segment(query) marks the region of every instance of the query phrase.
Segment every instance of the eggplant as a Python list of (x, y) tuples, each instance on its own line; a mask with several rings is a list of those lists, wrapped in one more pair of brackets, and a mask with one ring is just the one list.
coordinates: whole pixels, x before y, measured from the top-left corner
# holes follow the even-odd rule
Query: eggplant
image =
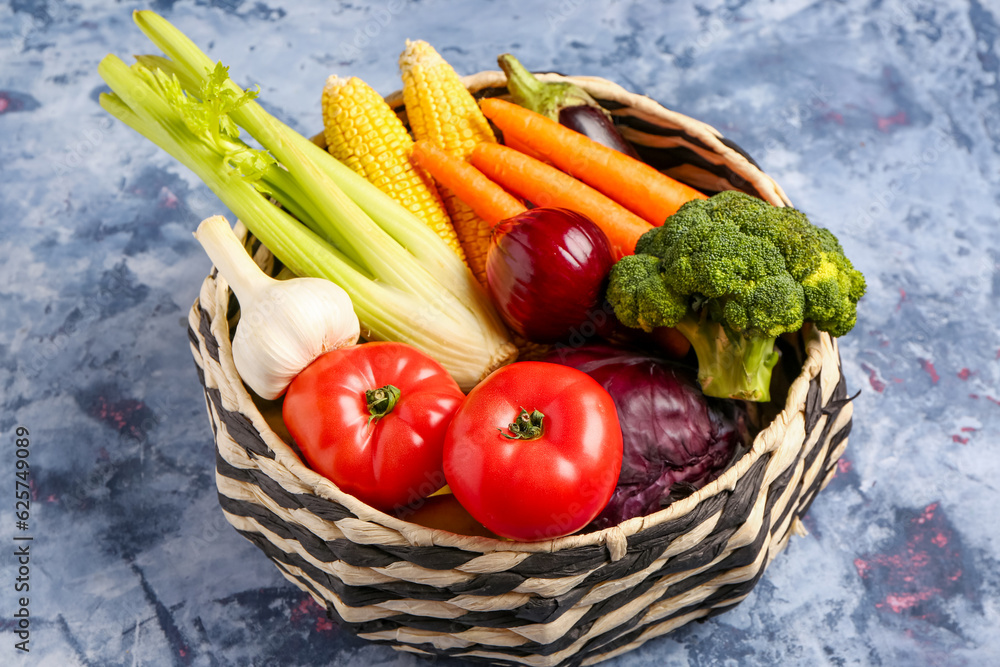
[(542, 82), (530, 72), (511, 54), (504, 54), (498, 57), (498, 62), (507, 77), (508, 87), (513, 102), (547, 117), (570, 129), (578, 132), (605, 146), (639, 159), (635, 150), (621, 135), (608, 114), (589, 93), (571, 82)]
[(561, 125), (580, 133), (607, 147), (614, 149), (638, 160), (640, 157), (632, 145), (624, 139), (606, 113), (602, 108), (581, 104), (563, 107), (559, 111), (558, 120)]

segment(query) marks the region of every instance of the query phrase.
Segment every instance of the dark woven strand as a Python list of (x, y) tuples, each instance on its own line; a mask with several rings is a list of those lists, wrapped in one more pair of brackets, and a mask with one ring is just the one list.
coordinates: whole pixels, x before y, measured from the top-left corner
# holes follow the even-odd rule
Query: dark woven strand
[(823, 415), (822, 394), (822, 387), (819, 373), (818, 375), (810, 380), (804, 411), (805, 415), (805, 422), (804, 426), (807, 439), (809, 434), (813, 430), (816, 424)]
[[(218, 498), (226, 511), (236, 516), (253, 518), (265, 528), (283, 538), (296, 540), (316, 560), (329, 563), (339, 561), (359, 567), (386, 567), (401, 560), (406, 560), (420, 565), (419, 561), (434, 563), (437, 569), (452, 569), (474, 558), (478, 554), (442, 547), (408, 547), (408, 557), (402, 559), (397, 552), (404, 547), (393, 547), (358, 544), (347, 539), (323, 540), (298, 524), (285, 521), (266, 508), (256, 504), (231, 498), (220, 493)], [(411, 597), (408, 587), (397, 592), (396, 599)], [(267, 552), (270, 557), (286, 553), (277, 547)], [(441, 599), (448, 599), (453, 595), (445, 590)], [(449, 562), (453, 567), (444, 567)]]
[[(804, 463), (806, 469), (810, 468), (822, 449), (822, 445), (830, 439), (830, 431), (844, 407), (849, 403), (851, 399), (846, 399), (846, 385), (842, 375), (840, 380), (835, 388), (830, 401), (827, 405), (820, 408), (820, 413), (827, 417), (826, 421), (814, 448), (805, 454)], [(812, 436), (812, 430), (806, 432), (806, 442)], [(813, 420), (814, 427), (817, 420)]]
[(665, 137), (679, 137), (686, 143), (697, 147), (705, 151), (715, 152), (700, 139), (689, 134), (684, 129), (657, 125), (635, 115), (630, 108), (622, 108), (620, 112), (615, 114), (614, 118), (617, 125), (625, 126), (647, 134)]
[(827, 474), (837, 465), (837, 461), (832, 456), (833, 451), (849, 436), (853, 422), (848, 421), (846, 425), (834, 434), (831, 438), (827, 458), (822, 467), (824, 472), (816, 477), (808, 488), (804, 490), (796, 514), (800, 519), (805, 516), (819, 492), (822, 488)]
[(436, 601), (446, 601), (451, 597), (447, 591), (429, 586), (403, 581), (367, 586), (349, 586), (335, 576), (325, 572), (297, 554), (284, 552), (268, 541), (266, 537), (256, 532), (239, 530), (241, 534), (262, 549), (272, 561), (298, 568), (310, 578), (334, 594), (347, 606), (360, 608), (400, 599), (414, 599)]
[(321, 519), (332, 521), (337, 521), (346, 518), (358, 518), (351, 511), (338, 503), (310, 494), (302, 494), (289, 492), (259, 469), (246, 469), (233, 466), (216, 450), (216, 471), (222, 476), (239, 482), (252, 484), (256, 486), (279, 505), (289, 509), (305, 508)]
[[(188, 337), (190, 342), (194, 348), (200, 351), (200, 343), (201, 339), (196, 331), (189, 325), (187, 331)], [(202, 320), (203, 319), (199, 318), (199, 326)]]
[[(846, 384), (842, 374), (827, 406), (818, 406), (818, 401), (807, 400), (806, 418), (807, 428), (804, 441), (808, 442), (817, 423), (824, 414), (827, 418), (814, 446), (803, 456), (803, 470), (810, 469), (826, 444), (826, 461), (831, 460), (835, 448), (847, 435), (843, 428), (832, 438), (830, 430), (846, 404), (851, 400), (846, 398)], [(821, 466), (822, 472), (811, 481), (808, 487), (804, 488), (804, 481), (800, 479), (796, 493), (799, 502), (787, 504), (784, 511), (776, 522), (776, 527), (781, 525), (789, 513), (794, 512), (795, 516), (801, 519), (822, 486), (827, 466), (825, 462)], [(820, 387), (818, 375), (810, 384), (810, 396), (813, 396), (813, 387)], [(847, 432), (849, 433), (850, 422), (847, 423)], [(822, 390), (817, 389), (817, 394)]]
[[(763, 198), (757, 190), (741, 176), (725, 165), (713, 164), (694, 151), (682, 146), (668, 148), (649, 146), (643, 144), (640, 139), (632, 142), (643, 161), (660, 171), (666, 171), (673, 168), (685, 165), (691, 165), (724, 179), (734, 187), (749, 194)], [(715, 194), (713, 190), (707, 194)]]
[(199, 332), (204, 343), (205, 349), (211, 358), (218, 363), (220, 360), (218, 343), (211, 331), (211, 317), (203, 307), (199, 306)]
[(260, 456), (273, 460), (276, 456), (263, 439), (261, 435), (247, 416), (239, 412), (226, 409), (223, 405), (220, 390), (206, 386), (205, 390), (222, 422), (226, 425), (228, 433), (233, 440), (253, 455)]
[(720, 142), (724, 144), (724, 145), (738, 153), (757, 169), (761, 169), (759, 164), (754, 159), (754, 158), (741, 147), (733, 141), (724, 137), (719, 137)]

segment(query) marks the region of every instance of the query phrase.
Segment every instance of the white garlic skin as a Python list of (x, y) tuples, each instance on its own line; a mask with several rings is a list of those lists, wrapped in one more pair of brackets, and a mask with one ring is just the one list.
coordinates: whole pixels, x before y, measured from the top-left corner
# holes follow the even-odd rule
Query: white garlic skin
[(325, 279), (304, 277), (272, 282), (254, 293), (251, 304), (241, 303), (241, 316), (237, 325), (232, 347), (236, 369), (248, 387), (264, 399), (273, 400), (283, 395), (291, 381), (316, 358), (325, 352), (358, 343), (360, 333), (359, 322), (347, 293), (337, 285)]

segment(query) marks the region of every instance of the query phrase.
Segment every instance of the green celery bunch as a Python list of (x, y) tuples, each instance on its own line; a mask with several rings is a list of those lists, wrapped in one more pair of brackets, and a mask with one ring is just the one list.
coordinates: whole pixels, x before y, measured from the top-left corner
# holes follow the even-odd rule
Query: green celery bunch
[[(351, 297), (365, 339), (407, 342), (438, 360), (466, 391), (517, 353), (487, 295), (458, 256), (414, 215), (315, 144), (268, 114), (255, 100), (257, 93), (237, 87), (222, 64), (214, 62), (170, 23), (152, 11), (136, 11), (133, 17), (140, 28), (167, 56), (140, 56), (131, 67), (112, 54), (102, 60), (98, 71), (114, 93), (100, 95), (101, 106), (191, 169), (291, 271), (299, 275), (326, 278), (341, 286)], [(264, 148), (253, 148), (240, 138), (241, 127)], [(272, 196), (282, 207), (276, 206), (267, 199)]]

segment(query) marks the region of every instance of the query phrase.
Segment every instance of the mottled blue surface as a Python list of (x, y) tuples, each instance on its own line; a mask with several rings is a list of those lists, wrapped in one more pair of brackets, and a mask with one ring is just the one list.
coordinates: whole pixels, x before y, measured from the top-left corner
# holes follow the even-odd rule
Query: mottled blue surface
[[(155, 0), (151, 5), (229, 66), (240, 83), (260, 83), (263, 104), (306, 134), (320, 130), (319, 94), (328, 73), (360, 75), (384, 94), (398, 87), (396, 59), (406, 37), (430, 40), (463, 74), (493, 67), (497, 53), (515, 51), (529, 67), (604, 76), (714, 125), (750, 152), (816, 222), (833, 229), (869, 282), (856, 330), (842, 341), (845, 373), (856, 399), (854, 432), (838, 475), (809, 511), (809, 537), (794, 538), (747, 600), (731, 612), (656, 640), (608, 665), (1000, 665), (1000, 333), (1000, 224), (1000, 9), (994, 0), (706, 0), (700, 3), (383, 1), (370, 4), (233, 0)], [(211, 436), (183, 322), (210, 263), (190, 235), (199, 220), (224, 209), (202, 184), (165, 154), (99, 110), (97, 64), (109, 50), (124, 57), (152, 49), (131, 21), (132, 3), (8, 0), (0, 8), (0, 400), (0, 664), (89, 665), (426, 665), (430, 662), (347, 637), (224, 520), (215, 497)], [(29, 655), (15, 651), (14, 535), (31, 535)], [(15, 530), (14, 430), (29, 428), (32, 494), (29, 531)]]

